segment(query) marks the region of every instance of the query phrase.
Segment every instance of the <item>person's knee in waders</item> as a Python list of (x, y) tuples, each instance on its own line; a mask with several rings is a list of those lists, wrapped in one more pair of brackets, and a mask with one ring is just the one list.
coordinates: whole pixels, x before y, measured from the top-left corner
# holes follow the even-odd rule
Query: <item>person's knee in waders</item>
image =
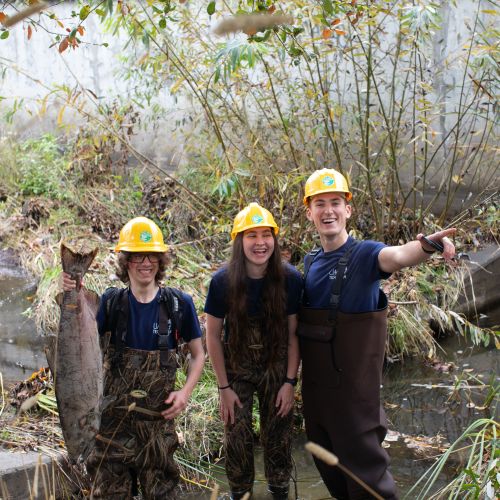
[[(454, 255), (454, 246), (448, 238), (456, 230), (452, 229), (437, 232), (429, 236), (432, 248), (420, 233), (416, 240), (400, 246), (390, 246), (374, 241), (358, 241), (348, 235), (346, 227), (352, 213), (350, 202), (352, 198), (347, 181), (341, 173), (333, 169), (323, 169), (314, 172), (306, 181), (304, 201), (307, 219), (315, 226), (322, 245), (304, 258), (304, 293), (299, 315), (298, 333), (302, 363), (302, 393), (307, 437), (336, 454), (340, 461), (385, 499), (397, 499), (394, 481), (388, 470), (389, 458), (381, 443), (385, 436), (386, 426), (385, 415), (380, 403), (380, 387), (387, 332), (387, 299), (380, 288), (380, 280), (388, 278), (394, 271), (424, 262), (434, 250), (434, 246), (440, 245), (447, 260)], [(349, 477), (337, 470), (318, 464), (318, 469), (331, 494), (347, 499), (364, 498), (365, 492), (360, 493)]]
[[(94, 490), (104, 497), (113, 495), (117, 489), (132, 490), (137, 479), (143, 499), (174, 498), (179, 476), (173, 455), (178, 443), (173, 421), (185, 408), (203, 369), (204, 359), (200, 327), (192, 298), (182, 291), (161, 285), (169, 261), (161, 230), (153, 221), (144, 217), (138, 217), (128, 222), (122, 229), (115, 250), (118, 254), (117, 275), (127, 287), (107, 289), (101, 298), (97, 319), (98, 329), (103, 339), (104, 353), (104, 397), (106, 404), (103, 410), (99, 432), (101, 438), (90, 460), (88, 470), (94, 481)], [(186, 342), (190, 353), (187, 379), (182, 389), (174, 390), (177, 362), (176, 350), (179, 342)], [(76, 282), (63, 272), (63, 289), (72, 290)], [(121, 469), (113, 473), (117, 466)]]
[(225, 438), (226, 471), (233, 498), (240, 498), (252, 490), (255, 475), (252, 421), (252, 407), (254, 394), (258, 397), (265, 465), (265, 473), (269, 489), (276, 498), (282, 498), (288, 490), (292, 467), (290, 446), (292, 426), (292, 410), (294, 402), (294, 389), (299, 362), (296, 330), (296, 314), (302, 287), (301, 277), (296, 269), (282, 261), (277, 236), (279, 229), (269, 211), (254, 202), (236, 215), (231, 233), (232, 251), (230, 261), (213, 275), (205, 305), (207, 341), (207, 349), (218, 381), (221, 417), (225, 424)]

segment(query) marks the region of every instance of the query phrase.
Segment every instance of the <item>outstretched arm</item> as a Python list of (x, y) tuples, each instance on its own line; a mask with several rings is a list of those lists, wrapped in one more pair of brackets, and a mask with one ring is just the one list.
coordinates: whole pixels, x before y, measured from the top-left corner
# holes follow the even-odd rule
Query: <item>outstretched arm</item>
[[(417, 239), (400, 246), (392, 246), (384, 248), (380, 251), (378, 259), (380, 270), (390, 273), (397, 271), (405, 267), (416, 265), (428, 259), (434, 249), (422, 240), (423, 234), (418, 234)], [(443, 245), (443, 257), (447, 260), (451, 260), (455, 254), (455, 247), (448, 237), (452, 235), (456, 232), (455, 227), (441, 231), (439, 231), (428, 236), (428, 238)]]

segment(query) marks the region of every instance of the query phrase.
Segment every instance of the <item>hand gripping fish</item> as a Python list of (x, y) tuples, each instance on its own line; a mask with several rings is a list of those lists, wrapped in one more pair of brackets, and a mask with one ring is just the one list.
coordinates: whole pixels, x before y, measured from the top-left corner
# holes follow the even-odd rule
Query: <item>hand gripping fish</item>
[(69, 457), (73, 461), (84, 461), (92, 450), (100, 424), (103, 389), (103, 365), (96, 320), (96, 314), (99, 303), (99, 295), (81, 286), (81, 281), (97, 253), (97, 249), (87, 253), (77, 253), (61, 243), (61, 257), (63, 270), (76, 280), (76, 289), (59, 294), (57, 298), (61, 311), (58, 336), (55, 340), (52, 364), (56, 395), (61, 425)]

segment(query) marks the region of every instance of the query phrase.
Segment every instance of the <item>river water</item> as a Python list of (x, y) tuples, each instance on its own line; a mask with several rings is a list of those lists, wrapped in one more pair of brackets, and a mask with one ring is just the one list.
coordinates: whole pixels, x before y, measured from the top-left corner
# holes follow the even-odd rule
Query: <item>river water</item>
[(36, 292), (36, 282), (17, 267), (12, 265), (11, 259), (4, 253), (0, 252), (0, 372), (5, 382), (19, 381), (24, 379), (33, 372), (46, 364), (45, 356), (43, 352), (41, 337), (36, 334), (34, 322), (25, 316), (25, 312), (31, 305), (29, 298)]
[[(439, 454), (434, 445), (454, 441), (471, 422), (480, 417), (492, 416), (488, 410), (478, 410), (487, 393), (484, 389), (475, 388), (452, 390), (458, 377), (478, 377), (475, 381), (469, 379), (469, 386), (479, 386), (481, 380), (487, 383), (491, 376), (499, 380), (499, 356), (493, 348), (472, 348), (455, 336), (440, 343), (444, 350), (441, 356), (443, 363), (436, 367), (426, 366), (419, 360), (409, 360), (385, 368), (382, 391), (389, 423), (389, 436), (384, 445), (391, 456), (392, 464), (391, 469), (402, 496), (419, 479), (432, 462), (424, 457)], [(0, 373), (5, 384), (25, 379), (33, 372), (46, 364), (41, 338), (36, 334), (33, 322), (24, 316), (24, 312), (30, 305), (29, 297), (35, 292), (36, 282), (4, 260), (0, 251)], [(317, 500), (329, 498), (328, 492), (322, 483), (309, 454), (304, 450), (305, 436), (300, 434), (295, 440), (293, 455), (296, 468), (297, 488), (300, 499)], [(253, 498), (269, 498), (266, 493), (261, 450), (256, 451), (256, 480)], [(443, 485), (452, 478), (453, 468), (449, 467), (441, 473), (440, 481)], [(196, 492), (182, 496), (186, 498), (210, 498), (209, 493)], [(221, 477), (221, 492), (228, 489)]]

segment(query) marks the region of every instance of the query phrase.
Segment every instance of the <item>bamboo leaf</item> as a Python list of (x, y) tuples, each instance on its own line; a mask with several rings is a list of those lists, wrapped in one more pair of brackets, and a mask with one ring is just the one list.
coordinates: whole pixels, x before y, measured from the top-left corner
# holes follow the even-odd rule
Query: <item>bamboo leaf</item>
[(57, 125), (60, 126), (62, 125), (63, 119), (64, 114), (66, 106), (64, 104), (60, 109), (57, 116)]
[(322, 5), (324, 10), (327, 14), (331, 15), (334, 13), (334, 9), (333, 4), (331, 0), (322, 0)]
[(81, 9), (79, 15), (80, 20), (85, 20), (88, 16), (91, 10), (89, 5), (84, 5)]

